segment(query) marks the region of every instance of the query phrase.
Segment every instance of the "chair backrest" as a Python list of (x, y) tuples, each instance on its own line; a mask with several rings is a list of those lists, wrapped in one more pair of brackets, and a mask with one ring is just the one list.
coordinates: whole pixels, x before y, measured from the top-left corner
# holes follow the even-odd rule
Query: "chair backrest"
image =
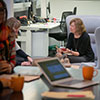
[(95, 40), (94, 33), (96, 28), (100, 26), (100, 16), (92, 15), (71, 15), (66, 18), (67, 32), (68, 37), (70, 32), (69, 25), (70, 21), (74, 18), (81, 18), (86, 28), (86, 29), (90, 36), (91, 41), (91, 45), (95, 55), (95, 59), (97, 59), (96, 49)]
[(60, 30), (61, 28), (62, 32), (67, 32), (66, 21), (66, 17), (70, 15), (76, 15), (77, 9), (77, 7), (74, 7), (73, 11), (64, 11), (62, 14), (60, 25)]
[(76, 15), (77, 11), (77, 7), (74, 7), (73, 14)]
[(60, 25), (60, 30), (61, 28), (62, 32), (67, 32), (66, 21), (66, 17), (68, 17), (70, 15), (76, 15), (77, 9), (77, 7), (74, 7), (73, 11), (64, 11), (62, 14)]
[(70, 32), (69, 25), (70, 21), (74, 18), (81, 18), (85, 26), (88, 33), (94, 33), (95, 29), (100, 26), (100, 16), (88, 15), (71, 15), (67, 17), (66, 19), (67, 29), (69, 34)]
[(60, 24), (60, 28), (62, 31), (63, 32), (67, 32), (66, 21), (66, 17), (73, 14), (71, 11), (65, 11), (67, 12), (63, 12), (62, 15)]
[(96, 46), (96, 51), (98, 56), (97, 63), (97, 68), (99, 68), (100, 70), (100, 27), (98, 27), (97, 29), (96, 27), (95, 34)]

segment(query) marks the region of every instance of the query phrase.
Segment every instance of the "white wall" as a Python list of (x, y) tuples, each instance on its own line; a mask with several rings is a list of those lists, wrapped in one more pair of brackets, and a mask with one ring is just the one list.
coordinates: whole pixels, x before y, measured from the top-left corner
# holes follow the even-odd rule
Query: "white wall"
[(13, 4), (13, 0), (4, 0), (7, 6), (8, 14), (8, 18), (13, 16), (14, 15)]
[[(45, 1), (50, 1), (51, 5), (51, 12), (50, 16), (52, 17), (61, 18), (61, 15), (63, 11), (72, 11), (75, 6), (78, 8), (77, 14), (80, 15), (86, 15), (84, 14), (91, 15), (100, 15), (100, 0), (47, 0)], [(12, 17), (13, 15), (13, 11), (14, 13), (13, 8), (13, 0), (3, 0), (6, 2), (8, 11), (8, 17)]]
[(76, 6), (78, 8), (77, 13), (79, 15), (100, 15), (100, 0), (50, 0), (51, 6), (51, 17), (53, 17), (60, 18), (63, 11), (73, 11), (73, 8)]

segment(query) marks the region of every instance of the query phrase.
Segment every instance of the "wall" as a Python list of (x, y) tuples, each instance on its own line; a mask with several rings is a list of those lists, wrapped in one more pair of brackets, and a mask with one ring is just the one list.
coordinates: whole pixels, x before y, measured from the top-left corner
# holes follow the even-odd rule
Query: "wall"
[(8, 18), (13, 16), (13, 11), (14, 13), (13, 8), (13, 0), (4, 0), (7, 6), (8, 14)]
[(49, 16), (53, 17), (60, 18), (63, 11), (73, 11), (73, 8), (76, 6), (78, 8), (77, 13), (79, 15), (100, 15), (100, 0), (50, 0), (51, 6), (51, 15)]

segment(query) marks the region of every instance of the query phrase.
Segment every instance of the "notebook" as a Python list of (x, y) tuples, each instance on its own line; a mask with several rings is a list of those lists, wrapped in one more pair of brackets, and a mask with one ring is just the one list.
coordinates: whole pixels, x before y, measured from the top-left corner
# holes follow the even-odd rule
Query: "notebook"
[[(22, 75), (24, 78), (24, 82), (29, 82), (39, 79), (41, 77), (38, 75), (34, 75), (36, 76), (30, 75), (32, 76), (28, 75)], [(2, 74), (4, 75), (0, 75), (0, 79), (3, 78), (7, 79), (11, 79), (11, 77), (17, 76), (19, 75), (13, 74)]]
[[(80, 91), (76, 92), (78, 91), (72, 92), (57, 92), (49, 91), (45, 91), (47, 92), (43, 92), (41, 95), (44, 99), (48, 98), (50, 98), (50, 100), (56, 100), (54, 99), (59, 100), (63, 100), (61, 99), (66, 100), (94, 100), (95, 98), (94, 93), (93, 95), (92, 91)], [(49, 99), (47, 99), (47, 100), (48, 100)]]
[(58, 58), (49, 58), (51, 59), (47, 59), (40, 61), (37, 62), (39, 67), (40, 67), (41, 70), (46, 79), (50, 82), (51, 85), (56, 86), (65, 87), (74, 88), (81, 89), (79, 88), (84, 88), (89, 86), (98, 84), (100, 82), (98, 81), (94, 81), (84, 80), (80, 80), (73, 78), (67, 70), (66, 68), (65, 70), (65, 68), (61, 63)]

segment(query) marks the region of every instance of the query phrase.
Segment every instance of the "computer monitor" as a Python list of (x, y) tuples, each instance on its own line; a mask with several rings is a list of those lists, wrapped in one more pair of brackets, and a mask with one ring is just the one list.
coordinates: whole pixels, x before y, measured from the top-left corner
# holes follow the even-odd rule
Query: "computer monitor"
[(41, 17), (41, 8), (36, 8), (36, 16)]
[(27, 2), (29, 2), (29, 0), (13, 0), (15, 4), (16, 3)]
[(22, 11), (14, 12), (14, 17), (16, 17), (16, 18), (20, 16), (28, 16), (28, 10), (24, 10), (26, 11)]
[[(22, 16), (27, 16), (28, 18), (29, 13), (29, 9), (30, 5), (29, 7), (28, 5), (26, 9), (24, 6), (25, 5), (21, 6), (21, 9), (14, 8), (16, 9), (18, 9), (14, 11), (14, 17), (17, 17), (15, 18)], [(22, 3), (25, 4), (23, 3), (27, 4), (28, 3), (29, 5), (30, 0), (13, 0), (15, 5), (16, 3), (19, 7)]]

